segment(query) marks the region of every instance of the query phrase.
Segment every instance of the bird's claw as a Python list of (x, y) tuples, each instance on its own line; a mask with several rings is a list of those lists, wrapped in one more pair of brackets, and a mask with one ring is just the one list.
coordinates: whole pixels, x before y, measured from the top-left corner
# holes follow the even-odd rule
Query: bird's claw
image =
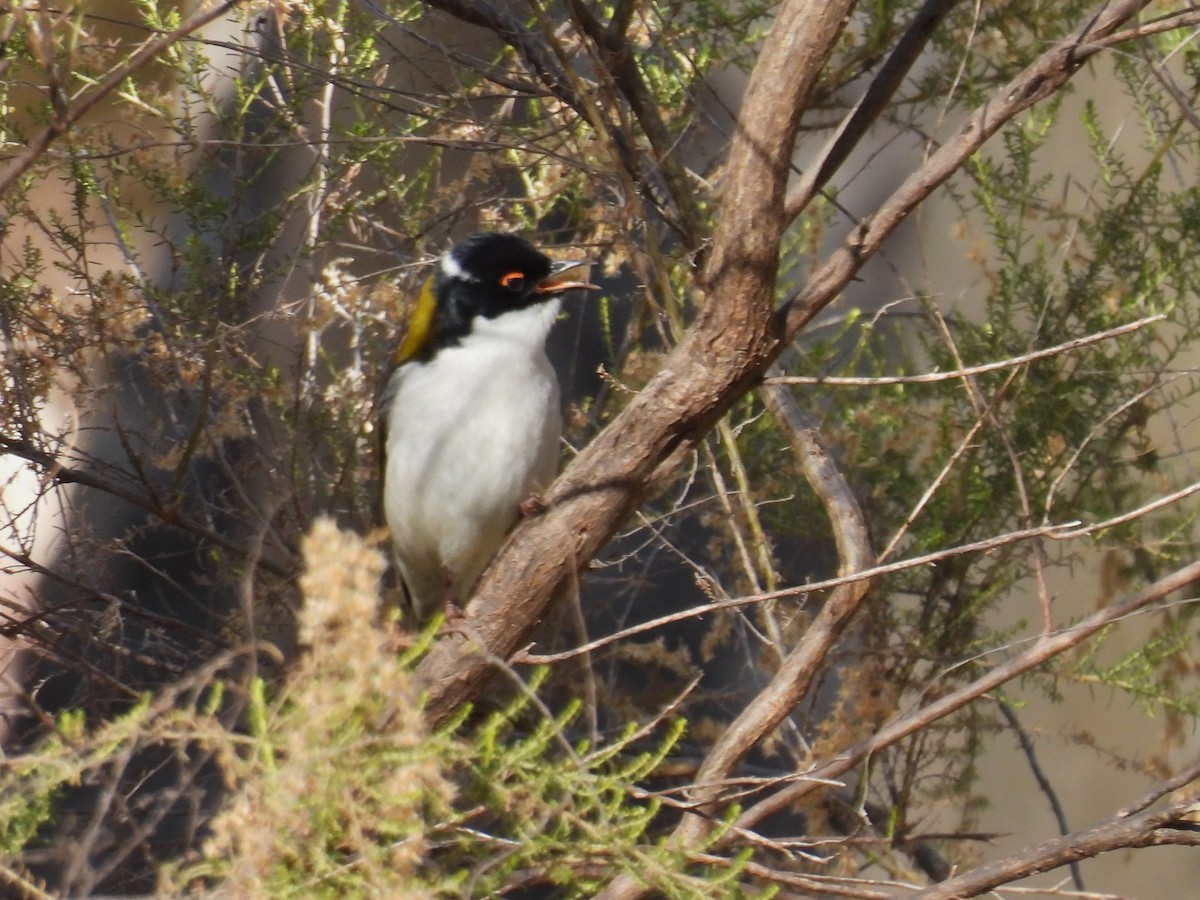
[(519, 510), (522, 516), (527, 518), (542, 514), (548, 509), (548, 505), (540, 493), (533, 493), (519, 504)]

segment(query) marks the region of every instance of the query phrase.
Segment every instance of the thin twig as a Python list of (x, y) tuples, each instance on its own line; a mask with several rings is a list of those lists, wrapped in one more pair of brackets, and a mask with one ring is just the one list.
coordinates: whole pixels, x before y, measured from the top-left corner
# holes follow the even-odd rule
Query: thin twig
[(1164, 314), (1158, 314), (1053, 346), (999, 361), (942, 372), (934, 372), (908, 376), (855, 377), (849, 376), (794, 376), (772, 375), (765, 380), (769, 384), (868, 387), (892, 385), (929, 384), (976, 376), (992, 372), (1025, 365), (1136, 331), (1167, 318)]
[[(955, 900), (979, 895), (1020, 878), (1046, 871), (1077, 860), (1116, 850), (1172, 844), (1200, 846), (1200, 833), (1187, 818), (1194, 806), (1194, 798), (1180, 797), (1161, 809), (1141, 811), (1133, 814), (1123, 810), (1082, 831), (1047, 841), (963, 873), (912, 895), (921, 900)], [(1152, 792), (1160, 796), (1200, 780), (1200, 763), (1160, 783)]]
[(872, 579), (917, 567), (929, 565), (964, 554), (987, 552), (1007, 545), (1040, 538), (1062, 541), (1089, 536), (1146, 515), (1200, 492), (1200, 481), (1158, 498), (1135, 509), (1090, 525), (1073, 522), (1047, 525), (1015, 530), (970, 543), (868, 568), (856, 574), (845, 575), (765, 593), (724, 600), (662, 616), (595, 640), (581, 647), (555, 654), (523, 654), (519, 661), (523, 663), (538, 664), (558, 662), (621, 640), (677, 622), (723, 610), (836, 588), (848, 583), (865, 579)]
[[(44, 469), (48, 478), (59, 484), (76, 484), (97, 490), (151, 513), (165, 523), (197, 536), (241, 560), (245, 560), (248, 555), (247, 548), (226, 538), (204, 525), (181, 513), (177, 507), (161, 502), (158, 498), (139, 493), (81, 468), (64, 465), (55, 455), (39, 449), (30, 441), (0, 436), (0, 454), (12, 454)], [(288, 579), (294, 574), (285, 566), (267, 559), (260, 559), (258, 563), (264, 571), (283, 579)], [(149, 487), (149, 482), (144, 480), (144, 485)]]
[[(1026, 731), (1012, 706), (1004, 700), (999, 700), (998, 708), (1016, 737), (1024, 755), (1031, 773), (1036, 781), (1040, 790), (1046, 798), (1059, 829), (1060, 834), (1065, 836), (1070, 833), (1069, 823), (1057, 793), (1040, 763), (1032, 740)], [(1072, 859), (1069, 864), (1072, 880), (1079, 891), (1086, 891), (1081, 870), (1077, 861)]]
[[(1076, 624), (1053, 634), (1041, 635), (1030, 648), (1007, 662), (997, 666), (981, 677), (915, 711), (898, 716), (872, 736), (838, 753), (836, 757), (803, 773), (824, 778), (837, 778), (872, 755), (921, 730), (1008, 682), (1041, 665), (1048, 660), (1080, 644), (1105, 627), (1200, 580), (1200, 560), (1177, 570), (1123, 600), (1105, 607)], [(789, 807), (811, 791), (812, 786), (798, 781), (746, 810), (736, 823), (741, 827), (752, 828), (765, 817)]]
[(167, 49), (209, 23), (224, 15), (239, 4), (241, 0), (225, 0), (214, 6), (198, 10), (177, 28), (166, 34), (147, 40), (123, 63), (115, 68), (77, 102), (61, 110), (45, 128), (30, 139), (26, 149), (13, 159), (0, 174), (0, 197), (22, 176), (31, 168), (53, 142), (66, 133), (85, 115), (133, 74), (162, 55)]
[[(1020, 506), (1022, 524), (1031, 525), (1035, 522), (1030, 496), (1019, 454), (1013, 445), (998, 410), (1013, 384), (1021, 373), (1013, 369), (1003, 380), (986, 402), (975, 376), (962, 379), (962, 386), (979, 421), (988, 423), (1004, 447), (1009, 460), (1014, 485)], [(1036, 539), (1033, 543), (1033, 574), (1042, 613), (1043, 630), (1049, 632), (1053, 627), (1050, 593), (1046, 578), (1047, 559), (1044, 542)], [(962, 370), (964, 363), (953, 334), (940, 310), (934, 305), (929, 312), (937, 331), (957, 367)]]
[(938, 25), (961, 0), (927, 0), (917, 11), (858, 103), (851, 110), (829, 141), (828, 149), (820, 159), (800, 180), (786, 200), (785, 208), (788, 218), (795, 218), (829, 181), (876, 121), (920, 57)]
[(1150, 0), (1122, 0), (1102, 3), (1073, 34), (1061, 40), (991, 96), (972, 113), (949, 141), (940, 147), (881, 204), (875, 213), (854, 227), (841, 246), (819, 266), (802, 289), (780, 308), (777, 317), (780, 329), (789, 339), (806, 326), (853, 277), (865, 261), (874, 255), (907, 217), (963, 166), (964, 162), (1014, 117), (1059, 91), (1090, 58), (1109, 46), (1121, 42), (1113, 36), (1124, 33), (1126, 41), (1139, 34), (1137, 29), (1117, 32), (1122, 25), (1148, 4)]

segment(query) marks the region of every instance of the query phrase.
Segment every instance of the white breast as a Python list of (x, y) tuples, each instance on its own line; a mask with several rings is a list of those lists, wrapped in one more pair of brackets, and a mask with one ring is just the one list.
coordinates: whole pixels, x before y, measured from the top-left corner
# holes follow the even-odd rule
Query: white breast
[(553, 478), (558, 457), (561, 428), (558, 381), (544, 351), (545, 338), (558, 311), (556, 300), (491, 319), (476, 318), (472, 332), (457, 346), (442, 349), (430, 362), (408, 362), (394, 372), (385, 395), (387, 426), (384, 510), (401, 572), (418, 612), (429, 611), (448, 595), (463, 600), (517, 518), (519, 504)]

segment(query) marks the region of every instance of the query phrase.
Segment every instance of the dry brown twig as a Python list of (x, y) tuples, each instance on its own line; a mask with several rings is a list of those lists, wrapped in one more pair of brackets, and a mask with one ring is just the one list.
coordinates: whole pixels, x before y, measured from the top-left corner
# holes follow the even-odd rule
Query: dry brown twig
[(57, 114), (51, 122), (30, 139), (25, 149), (9, 162), (0, 173), (0, 196), (4, 193), (37, 162), (53, 142), (65, 134), (130, 76), (165, 53), (171, 47), (205, 26), (221, 17), (240, 4), (241, 0), (224, 0), (219, 3), (198, 9), (173, 31), (148, 39), (126, 60), (111, 71), (95, 86), (74, 103), (56, 110)]
[(1173, 799), (1164, 807), (1152, 810), (1147, 808), (1167, 794), (1192, 784), (1200, 778), (1199, 763), (1156, 785), (1139, 800), (1089, 828), (1040, 843), (1010, 856), (981, 866), (911, 895), (922, 900), (947, 900), (976, 896), (1020, 878), (1062, 866), (1076, 860), (1115, 850), (1173, 844), (1200, 846), (1200, 832), (1191, 818), (1196, 812), (1195, 796), (1183, 796)]
[[(1122, 619), (1200, 580), (1200, 561), (1181, 568), (1132, 595), (1101, 609), (1072, 626), (1038, 637), (1030, 648), (992, 669), (983, 676), (917, 710), (899, 715), (870, 738), (845, 749), (835, 758), (802, 774), (822, 779), (837, 778), (873, 754), (922, 729), (1084, 641), (1106, 626)], [(806, 783), (796, 783), (750, 807), (738, 818), (739, 827), (752, 828), (762, 819), (795, 803), (813, 788)]]
[(664, 615), (598, 638), (578, 647), (552, 654), (534, 654), (528, 646), (514, 653), (509, 661), (520, 664), (539, 665), (561, 662), (635, 636), (660, 629), (671, 624), (721, 611), (835, 589), (854, 581), (877, 578), (909, 569), (935, 565), (941, 561), (966, 554), (985, 553), (1009, 545), (1037, 539), (1065, 541), (1089, 536), (1146, 515), (1200, 493), (1200, 483), (1194, 483), (1115, 517), (1086, 525), (1076, 522), (1043, 525), (1004, 533), (970, 543), (888, 563), (874, 565), (855, 573), (758, 594), (722, 600)]
[(961, 368), (943, 372), (931, 372), (912, 375), (860, 377), (852, 376), (802, 376), (770, 375), (766, 380), (766, 384), (830, 386), (875, 387), (902, 384), (929, 384), (955, 380), (1027, 365), (1034, 362), (1060, 355), (1100, 342), (1128, 334), (1165, 320), (1165, 315), (1157, 314), (1056, 345), (994, 362)]

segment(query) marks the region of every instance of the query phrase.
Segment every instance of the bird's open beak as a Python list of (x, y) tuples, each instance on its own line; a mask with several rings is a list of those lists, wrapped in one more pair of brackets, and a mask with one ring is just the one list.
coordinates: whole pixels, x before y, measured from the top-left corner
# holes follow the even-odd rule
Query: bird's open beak
[(538, 284), (534, 292), (541, 294), (555, 294), (577, 289), (585, 290), (600, 289), (597, 285), (584, 281), (556, 277), (561, 274), (590, 264), (590, 260), (562, 260), (552, 262), (550, 275)]

